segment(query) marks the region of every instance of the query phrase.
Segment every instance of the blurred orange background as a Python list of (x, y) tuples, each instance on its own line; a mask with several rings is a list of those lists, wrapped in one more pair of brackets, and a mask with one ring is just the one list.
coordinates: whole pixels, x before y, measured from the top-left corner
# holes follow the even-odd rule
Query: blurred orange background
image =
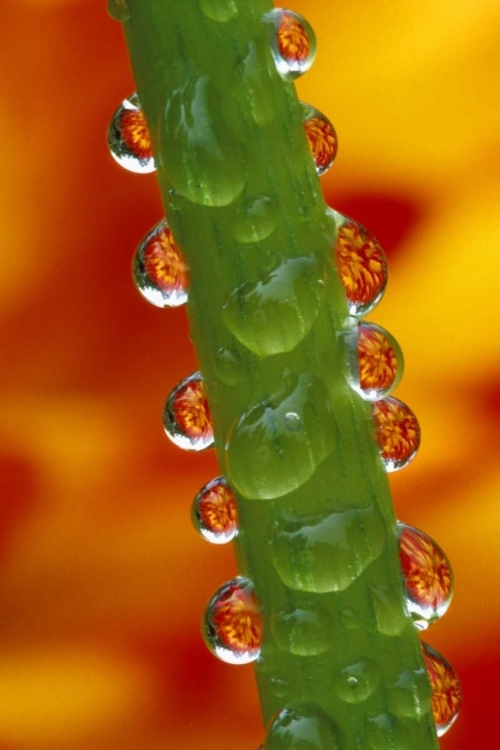
[[(0, 205), (2, 244), (0, 314), (3, 360), (0, 454), (0, 750), (212, 750), (256, 749), (263, 736), (252, 668), (223, 665), (206, 651), (199, 633), (200, 616), (213, 590), (236, 572), (231, 549), (208, 546), (191, 528), (190, 503), (199, 488), (218, 473), (213, 454), (184, 455), (165, 439), (160, 421), (164, 399), (176, 382), (196, 368), (184, 309), (160, 312), (138, 296), (130, 279), (130, 260), (137, 242), (163, 216), (155, 178), (124, 173), (108, 156), (104, 132), (115, 108), (134, 88), (119, 24), (107, 17), (104, 0), (2, 0), (0, 11), (2, 198)], [(394, 332), (406, 355), (406, 375), (396, 394), (416, 410), (424, 438), (418, 461), (391, 479), (399, 518), (425, 530), (443, 546), (454, 566), (457, 587), (451, 611), (425, 637), (451, 661), (463, 681), (464, 703), (461, 718), (441, 742), (445, 750), (495, 747), (500, 657), (498, 575), (500, 563), (500, 364), (498, 300), (500, 293), (500, 222), (498, 216), (500, 25), (497, 0), (377, 0), (296, 0), (293, 9), (304, 14), (317, 31), (319, 47), (316, 65), (298, 84), (299, 96), (331, 117), (339, 133), (340, 155), (323, 182), (329, 204), (368, 226), (386, 249), (392, 274), (386, 297), (370, 318)]]

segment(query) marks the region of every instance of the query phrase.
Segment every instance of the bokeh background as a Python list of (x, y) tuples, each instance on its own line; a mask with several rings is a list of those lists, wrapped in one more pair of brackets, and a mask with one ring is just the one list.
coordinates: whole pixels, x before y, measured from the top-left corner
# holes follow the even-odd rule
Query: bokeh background
[[(136, 243), (163, 214), (154, 177), (123, 173), (107, 154), (104, 133), (113, 109), (134, 89), (119, 24), (107, 17), (104, 0), (1, 0), (0, 11), (1, 274), (0, 315), (2, 366), (0, 422), (0, 750), (235, 750), (253, 750), (263, 738), (252, 667), (235, 668), (219, 663), (204, 649), (199, 632), (200, 614), (213, 590), (236, 572), (231, 549), (207, 546), (191, 529), (189, 508), (196, 490), (218, 473), (213, 454), (182, 455), (163, 436), (160, 413), (171, 386), (196, 368), (184, 310), (160, 311), (148, 306), (131, 286), (130, 261)], [(406, 354), (406, 375), (396, 394), (412, 406), (420, 420), (424, 438), (418, 461), (391, 480), (398, 517), (427, 531), (445, 548), (455, 567), (456, 590), (453, 608), (426, 636), (455, 666), (464, 684), (463, 716), (441, 743), (446, 750), (497, 747), (500, 603), (498, 570), (500, 565), (500, 362), (498, 300), (500, 293), (500, 225), (498, 215), (500, 153), (498, 91), (500, 53), (498, 0), (348, 0), (295, 0), (293, 9), (303, 13), (316, 29), (320, 48), (314, 68), (298, 83), (299, 95), (332, 118), (341, 139), (337, 163), (322, 183), (330, 205), (369, 226), (388, 252), (391, 277), (386, 297), (370, 318), (394, 332)]]

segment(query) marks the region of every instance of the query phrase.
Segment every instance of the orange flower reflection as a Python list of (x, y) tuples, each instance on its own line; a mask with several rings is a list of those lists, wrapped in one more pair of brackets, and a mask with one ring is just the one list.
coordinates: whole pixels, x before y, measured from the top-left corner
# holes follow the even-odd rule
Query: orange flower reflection
[(452, 573), (448, 560), (440, 548), (425, 534), (409, 526), (404, 526), (400, 540), (399, 553), (403, 575), (409, 596), (421, 605), (436, 610), (442, 607), (450, 597), (452, 585)]
[(237, 523), (237, 512), (236, 499), (232, 490), (224, 480), (211, 483), (202, 494), (198, 504), (198, 509), (201, 521), (207, 529), (214, 534), (222, 534), (227, 535), (236, 529)]
[(177, 246), (171, 230), (164, 225), (159, 233), (152, 235), (143, 252), (143, 261), (146, 272), (151, 281), (164, 293), (175, 291), (185, 291), (188, 284), (187, 266)]
[(383, 291), (387, 280), (387, 265), (384, 252), (372, 234), (359, 224), (351, 220), (347, 220), (339, 227), (337, 242), (335, 250), (337, 265), (346, 294), (349, 302), (364, 311), (373, 304)]
[(381, 329), (371, 325), (360, 325), (358, 331), (358, 363), (359, 383), (362, 390), (367, 391), (377, 390), (382, 391), (389, 390), (395, 381), (398, 373), (398, 360), (395, 350)]
[(283, 12), (280, 18), (277, 36), (278, 48), (281, 55), (285, 60), (298, 63), (307, 61), (310, 51), (310, 42), (305, 28), (295, 16), (291, 13)]
[(336, 133), (332, 125), (326, 118), (319, 116), (309, 118), (305, 121), (304, 126), (306, 134), (315, 163), (317, 169), (320, 174), (327, 170), (331, 165), (335, 158), (338, 146)]
[(200, 379), (192, 379), (178, 389), (172, 404), (172, 410), (178, 429), (192, 441), (207, 440), (211, 438), (213, 433), (209, 408), (203, 381)]
[(437, 730), (438, 736), (443, 735), (456, 719), (461, 706), (462, 698), (461, 686), (458, 677), (450, 664), (427, 644), (423, 643), (423, 654), (432, 689), (432, 711)]
[(123, 141), (128, 150), (140, 160), (148, 160), (152, 158), (152, 150), (150, 134), (147, 122), (144, 114), (141, 109), (125, 109), (120, 120), (120, 128)]
[(250, 587), (235, 584), (227, 587), (213, 604), (212, 619), (220, 643), (234, 653), (260, 650), (262, 639), (262, 620), (255, 594)]

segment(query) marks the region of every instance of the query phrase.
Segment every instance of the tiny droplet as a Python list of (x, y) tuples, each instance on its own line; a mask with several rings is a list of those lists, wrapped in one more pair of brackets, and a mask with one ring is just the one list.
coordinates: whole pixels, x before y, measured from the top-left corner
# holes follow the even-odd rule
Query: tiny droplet
[(338, 142), (336, 132), (331, 122), (320, 112), (310, 105), (302, 104), (305, 113), (304, 120), (304, 128), (308, 141), (318, 175), (322, 175), (330, 168), (334, 161), (338, 150)]
[(460, 710), (462, 699), (462, 693), (459, 678), (451, 665), (435, 650), (426, 643), (422, 643), (424, 658), (432, 689), (432, 710), (438, 737), (443, 736), (457, 719)]
[(130, 20), (130, 13), (129, 4), (128, 0), (108, 0), (108, 12), (110, 16), (119, 21), (124, 22)]
[(162, 219), (141, 242), (135, 254), (133, 264), (133, 277), (138, 290), (149, 302), (160, 308), (180, 306), (187, 301), (188, 272), (186, 264), (182, 256), (171, 231), (166, 221)]
[(197, 495), (193, 503), (192, 514), (194, 524), (196, 529), (205, 540), (216, 544), (223, 544), (232, 541), (237, 533), (237, 509), (236, 498), (230, 486), (223, 477), (218, 477), (203, 487)]
[(202, 378), (200, 373), (194, 373), (176, 386), (170, 395), (164, 408), (164, 428), (167, 435), (174, 444), (186, 450), (195, 451), (201, 451), (213, 445), (213, 433), (208, 403)]
[(289, 10), (275, 9), (266, 15), (265, 19), (270, 25), (272, 30), (271, 47), (277, 69), (281, 76), (287, 80), (295, 79), (307, 71), (313, 64), (316, 52), (316, 38), (314, 32), (308, 22), (300, 15)]
[(119, 165), (132, 172), (142, 174), (152, 173), (156, 169), (152, 151), (151, 140), (148, 125), (136, 93), (124, 100), (113, 116), (107, 134), (109, 151)]
[(392, 472), (399, 470), (407, 466), (417, 454), (420, 443), (420, 427), (414, 414), (408, 406), (393, 397), (388, 397), (373, 403), (372, 410), (376, 436), (379, 446), (381, 457), (387, 471)]

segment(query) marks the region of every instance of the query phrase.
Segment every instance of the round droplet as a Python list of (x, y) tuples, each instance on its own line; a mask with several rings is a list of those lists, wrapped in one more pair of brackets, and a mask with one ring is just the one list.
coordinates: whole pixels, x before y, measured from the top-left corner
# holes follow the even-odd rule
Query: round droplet
[(399, 470), (407, 466), (417, 454), (420, 443), (420, 429), (419, 424), (414, 414), (409, 407), (402, 402), (392, 397), (374, 402), (372, 408), (376, 437), (379, 445), (381, 457), (387, 471), (392, 472)]
[(405, 722), (402, 721), (389, 713), (383, 713), (373, 717), (368, 717), (365, 724), (366, 730), (366, 738), (369, 750), (387, 750), (391, 749), (398, 750), (418, 750), (415, 742), (415, 738), (411, 736)]
[(275, 696), (280, 697), (285, 697), (290, 693), (290, 688), (289, 681), (285, 677), (281, 676), (272, 676), (270, 682), (272, 691)]
[(392, 713), (400, 718), (420, 719), (429, 712), (431, 698), (429, 682), (424, 670), (406, 670), (401, 673), (395, 683), (388, 689), (387, 694), (388, 705)]
[(266, 750), (340, 750), (341, 747), (338, 728), (318, 705), (311, 702), (301, 701), (296, 701), (287, 705), (275, 716), (270, 725), (265, 745)]
[(333, 678), (333, 689), (336, 695), (342, 700), (348, 703), (360, 703), (366, 700), (375, 690), (380, 682), (381, 674), (381, 669), (377, 663), (371, 660), (363, 659), (347, 665), (336, 672)]
[(402, 375), (403, 369), (403, 356), (399, 346), (391, 334), (377, 325), (363, 322), (359, 324), (347, 334), (350, 360), (350, 384), (366, 400), (377, 400), (389, 394), (397, 385)]
[(235, 0), (199, 0), (199, 5), (202, 12), (209, 18), (218, 22), (228, 22), (238, 14), (237, 6)]
[(383, 249), (371, 233), (358, 223), (332, 211), (338, 228), (337, 240), (334, 251), (336, 265), (346, 294), (350, 314), (358, 316), (366, 314), (380, 301), (386, 288), (388, 277), (387, 263)]
[(362, 510), (352, 509), (340, 512), (295, 517), (287, 513), (282, 514), (275, 526), (271, 544), (271, 556), (277, 572), (284, 584), (293, 590), (321, 593), (346, 590), (383, 551), (387, 539), (385, 523), (377, 506)]
[(300, 417), (297, 413), (293, 412), (286, 413), (284, 418), (284, 422), (286, 429), (292, 432), (299, 432), (302, 428), (302, 421)]
[(213, 433), (208, 403), (202, 378), (200, 373), (195, 373), (184, 380), (176, 386), (168, 398), (164, 411), (164, 428), (167, 435), (177, 446), (189, 451), (200, 451), (210, 447), (213, 443)]
[(406, 605), (412, 615), (415, 624), (419, 629), (424, 630), (445, 614), (451, 602), (453, 593), (453, 573), (448, 559), (440, 547), (426, 534), (411, 526), (400, 523), (398, 527), (399, 535), (399, 554), (406, 594)]
[(300, 15), (288, 10), (276, 9), (266, 15), (264, 20), (269, 23), (272, 30), (271, 43), (271, 48), (278, 72), (286, 81), (295, 79), (307, 71), (313, 64), (316, 52), (316, 37), (309, 23)]
[(237, 351), (229, 348), (221, 347), (216, 351), (215, 358), (215, 369), (220, 379), (227, 385), (235, 385), (243, 379), (243, 372), (241, 366), (241, 360)]
[(136, 251), (133, 263), (133, 275), (135, 283), (140, 293), (151, 303), (160, 308), (180, 306), (187, 301), (188, 274), (187, 266), (183, 258), (167, 223), (163, 220), (143, 239)]
[(304, 111), (304, 128), (308, 141), (318, 175), (324, 174), (332, 165), (337, 153), (338, 147), (338, 142), (336, 132), (331, 122), (320, 112), (310, 105), (302, 104)]
[(129, 4), (128, 0), (108, 0), (108, 12), (110, 16), (119, 21), (124, 22), (130, 20), (130, 13)]
[(379, 586), (370, 586), (370, 593), (378, 628), (381, 634), (393, 637), (401, 634), (409, 624), (407, 615), (405, 612), (402, 599), (398, 591), (391, 586), (385, 585)]
[(215, 544), (223, 544), (232, 541), (237, 533), (237, 507), (236, 498), (231, 488), (223, 477), (218, 477), (203, 487), (194, 500), (192, 514), (194, 525), (204, 539)]
[(334, 637), (331, 617), (327, 609), (317, 601), (301, 601), (299, 606), (287, 608), (272, 616), (271, 627), (274, 638), (279, 647), (283, 650), (299, 656), (313, 656), (323, 654), (334, 646)]
[(113, 116), (107, 134), (109, 150), (116, 162), (129, 171), (141, 174), (151, 173), (155, 171), (155, 164), (153, 156), (149, 128), (144, 114), (141, 107), (136, 93), (124, 100)]
[(313, 258), (292, 258), (284, 261), (278, 268), (267, 274), (261, 276), (258, 280), (239, 287), (233, 292), (225, 306), (223, 312), (225, 321), (229, 329), (238, 340), (258, 356), (264, 357), (293, 350), (304, 338), (314, 325), (324, 297), (324, 280), (326, 271), (322, 263)]
[(247, 202), (238, 210), (237, 216), (231, 230), (232, 235), (237, 242), (244, 243), (251, 243), (261, 241), (269, 237), (276, 228), (278, 217), (278, 209), (276, 203), (269, 197), (264, 196)]
[(252, 582), (244, 577), (238, 576), (219, 588), (207, 605), (203, 623), (203, 634), (208, 647), (219, 659), (231, 664), (246, 664), (254, 661), (259, 658), (262, 638), (262, 618)]
[(452, 666), (435, 650), (426, 643), (422, 643), (424, 658), (432, 689), (432, 710), (438, 737), (443, 736), (457, 719), (461, 707), (462, 695), (460, 681)]

